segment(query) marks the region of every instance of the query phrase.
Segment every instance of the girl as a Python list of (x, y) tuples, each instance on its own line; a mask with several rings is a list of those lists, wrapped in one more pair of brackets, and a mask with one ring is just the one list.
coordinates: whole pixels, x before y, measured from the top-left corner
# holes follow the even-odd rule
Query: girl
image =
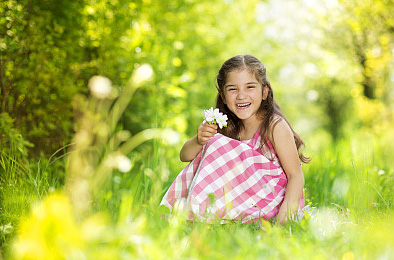
[(197, 219), (212, 222), (219, 217), (221, 223), (225, 223), (231, 220), (241, 220), (245, 223), (262, 219), (268, 220), (277, 216), (281, 224), (285, 223), (290, 216), (304, 206), (303, 190), (304, 182), (300, 161), (307, 163), (310, 159), (304, 156), (299, 152), (300, 148), (304, 143), (291, 127), (283, 115), (273, 96), (273, 92), (266, 75), (266, 70), (263, 64), (256, 58), (250, 55), (241, 55), (230, 58), (222, 65), (217, 76), (217, 87), (218, 93), (216, 106), (220, 111), (228, 116), (228, 128), (218, 129), (216, 124), (203, 123), (198, 127), (197, 134), (185, 143), (180, 153), (180, 159), (185, 162), (192, 161), (177, 177), (165, 195), (161, 203), (171, 210), (177, 201), (182, 202), (187, 208), (190, 220)]

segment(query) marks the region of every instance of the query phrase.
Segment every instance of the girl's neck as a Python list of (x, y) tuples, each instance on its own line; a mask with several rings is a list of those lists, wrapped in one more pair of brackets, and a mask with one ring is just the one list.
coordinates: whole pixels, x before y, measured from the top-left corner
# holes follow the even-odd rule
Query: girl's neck
[(240, 130), (240, 140), (247, 140), (252, 139), (255, 133), (257, 132), (261, 125), (262, 121), (263, 120), (259, 119), (253, 118), (254, 119), (244, 120), (243, 121), (244, 128)]

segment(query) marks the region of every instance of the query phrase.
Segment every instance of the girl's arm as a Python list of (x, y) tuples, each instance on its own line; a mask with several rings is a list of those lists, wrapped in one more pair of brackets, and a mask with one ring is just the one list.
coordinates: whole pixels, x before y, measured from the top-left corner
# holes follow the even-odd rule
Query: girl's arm
[(284, 170), (287, 176), (287, 184), (285, 197), (278, 214), (279, 222), (282, 224), (286, 223), (289, 216), (293, 213), (297, 212), (300, 200), (303, 193), (304, 181), (303, 173), (301, 167), (298, 153), (292, 132), (288, 124), (283, 119), (273, 128), (273, 143), (275, 151)]
[(199, 127), (197, 133), (197, 135), (192, 138), (185, 143), (182, 148), (180, 154), (180, 160), (183, 162), (189, 162), (193, 160), (195, 158), (202, 148), (204, 144), (206, 144), (213, 136), (213, 135), (217, 133), (217, 125), (215, 124), (202, 123)]

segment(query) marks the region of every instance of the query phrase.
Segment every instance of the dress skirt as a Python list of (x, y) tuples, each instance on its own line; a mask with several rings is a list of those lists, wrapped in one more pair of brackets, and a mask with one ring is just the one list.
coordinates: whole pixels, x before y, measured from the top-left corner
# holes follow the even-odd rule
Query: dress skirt
[[(188, 219), (213, 223), (227, 223), (231, 221), (241, 221), (247, 223), (261, 219), (270, 220), (276, 216), (285, 195), (287, 178), (269, 141), (260, 149), (261, 138), (259, 130), (250, 141), (240, 141), (230, 138), (218, 133), (204, 146), (195, 159), (184, 168), (176, 178), (164, 196), (160, 204), (168, 207), (171, 211), (177, 201), (184, 205), (188, 213)], [(304, 198), (303, 195), (299, 203), (301, 209), (304, 205)]]

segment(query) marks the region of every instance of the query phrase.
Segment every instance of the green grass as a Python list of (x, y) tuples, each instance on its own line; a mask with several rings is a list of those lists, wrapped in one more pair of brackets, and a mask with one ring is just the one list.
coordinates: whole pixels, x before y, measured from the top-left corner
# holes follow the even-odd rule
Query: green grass
[[(94, 199), (94, 205), (89, 217), (82, 221), (76, 220), (72, 213), (59, 215), (48, 210), (56, 205), (67, 205), (52, 194), (39, 206), (35, 206), (31, 215), (31, 204), (41, 200), (55, 189), (60, 191), (64, 181), (64, 162), (60, 161), (46, 168), (47, 162), (37, 162), (23, 167), (12, 161), (12, 156), (2, 156), (4, 175), (1, 180), (1, 224), (0, 237), (4, 256), (11, 259), (23, 259), (15, 248), (21, 247), (21, 242), (32, 241), (47, 245), (36, 258), (46, 259), (69, 257), (74, 260), (83, 255), (87, 259), (126, 259), (132, 257), (154, 259), (181, 259), (185, 258), (212, 259), (230, 258), (235, 259), (277, 258), (314, 259), (373, 259), (378, 258), (389, 259), (393, 253), (394, 236), (391, 231), (394, 227), (393, 208), (393, 196), (394, 178), (390, 148), (385, 146), (389, 136), (367, 139), (360, 135), (352, 140), (345, 140), (334, 146), (310, 152), (313, 157), (312, 164), (303, 166), (306, 182), (306, 201), (319, 209), (314, 219), (306, 218), (300, 223), (291, 223), (285, 226), (272, 225), (268, 222), (260, 226), (256, 224), (243, 225), (238, 223), (223, 225), (186, 222), (181, 211), (161, 219), (162, 211), (157, 206), (165, 190), (185, 164), (179, 162), (177, 156), (178, 147), (166, 147), (156, 141), (146, 144), (132, 152), (133, 167), (130, 173), (115, 172)], [(39, 208), (47, 210), (44, 218), (37, 213)], [(40, 226), (41, 233), (31, 231), (33, 225)], [(16, 230), (22, 226), (17, 241)], [(61, 237), (60, 242), (52, 242), (57, 237)], [(91, 236), (84, 233), (96, 234)], [(13, 250), (12, 244), (17, 245)]]
[(39, 201), (45, 197), (48, 193), (53, 192), (64, 184), (64, 166), (62, 162), (52, 163), (48, 160), (41, 160), (32, 164), (27, 161), (13, 155), (2, 153), (0, 156), (0, 199), (0, 243), (1, 251), (8, 247), (11, 240), (15, 235), (22, 218), (28, 216), (32, 204)]

